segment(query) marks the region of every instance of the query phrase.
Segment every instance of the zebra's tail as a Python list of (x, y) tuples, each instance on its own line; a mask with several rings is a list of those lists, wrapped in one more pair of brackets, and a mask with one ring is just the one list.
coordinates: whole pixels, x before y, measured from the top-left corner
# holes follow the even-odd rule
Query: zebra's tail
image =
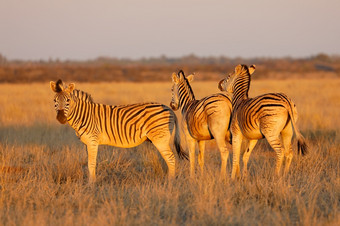
[(174, 115), (175, 127), (175, 131), (174, 142), (175, 148), (177, 152), (180, 159), (184, 159), (189, 160), (188, 154), (184, 152), (184, 151), (180, 144), (180, 139), (181, 141), (180, 135), (180, 131), (177, 118), (175, 114)]
[(301, 133), (300, 132), (298, 128), (295, 123), (297, 119), (297, 112), (295, 104), (291, 101), (290, 100), (289, 106), (290, 104), (289, 112), (291, 120), (294, 130), (295, 133), (298, 141), (297, 145), (298, 147), (298, 153), (302, 155), (306, 155), (308, 152), (308, 146), (305, 139)]

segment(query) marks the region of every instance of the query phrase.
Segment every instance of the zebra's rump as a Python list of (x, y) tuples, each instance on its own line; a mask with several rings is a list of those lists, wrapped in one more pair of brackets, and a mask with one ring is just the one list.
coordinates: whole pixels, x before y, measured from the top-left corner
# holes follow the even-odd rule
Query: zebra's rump
[(281, 127), (283, 128), (288, 122), (290, 120), (289, 115), (289, 109), (291, 105), (291, 101), (285, 94), (279, 93), (268, 93), (257, 97), (246, 100), (240, 107), (241, 107), (237, 112), (237, 116), (239, 125), (242, 129), (243, 133), (250, 139), (259, 139), (263, 137), (260, 131), (261, 124), (263, 126), (272, 128)]
[(212, 134), (211, 129), (209, 126), (214, 121), (219, 124), (223, 130), (227, 131), (229, 124), (231, 109), (231, 102), (229, 97), (220, 93), (212, 95), (206, 97), (193, 103), (186, 113), (186, 120), (189, 131), (192, 137), (198, 140), (209, 140), (214, 138)]

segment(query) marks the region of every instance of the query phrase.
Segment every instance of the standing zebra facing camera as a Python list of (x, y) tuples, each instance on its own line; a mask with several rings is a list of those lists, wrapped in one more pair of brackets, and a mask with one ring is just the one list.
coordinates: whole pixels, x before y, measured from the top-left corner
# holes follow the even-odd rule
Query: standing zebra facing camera
[(227, 145), (229, 145), (230, 138), (230, 134), (228, 129), (231, 111), (231, 99), (226, 95), (221, 93), (208, 96), (196, 101), (190, 82), (193, 80), (193, 75), (185, 76), (182, 70), (177, 74), (173, 73), (172, 78), (173, 82), (172, 91), (172, 99), (170, 105), (173, 110), (176, 110), (180, 109), (182, 114), (182, 125), (183, 125), (189, 151), (190, 167), (190, 176), (193, 177), (195, 169), (195, 148), (196, 142), (198, 142), (199, 148), (198, 163), (203, 173), (204, 163), (205, 141), (208, 140), (215, 139), (220, 152), (222, 161), (221, 166), (221, 178), (225, 178), (226, 174), (226, 169), (229, 152)]
[(141, 103), (128, 105), (114, 106), (94, 103), (92, 98), (88, 93), (75, 89), (75, 85), (72, 83), (65, 87), (62, 81), (58, 80), (57, 82), (50, 81), (51, 89), (55, 94), (54, 98), (58, 121), (63, 124), (68, 123), (75, 131), (80, 140), (87, 146), (88, 156), (89, 182), (95, 182), (96, 174), (95, 175), (98, 145), (108, 145), (125, 148), (135, 147), (147, 140), (151, 141), (161, 154), (168, 167), (168, 177), (172, 179), (175, 175), (175, 158), (170, 146), (171, 134), (175, 132), (174, 141), (176, 150), (180, 158), (187, 158), (187, 155), (181, 150), (179, 129), (175, 113), (168, 107), (164, 105), (156, 103)]
[(303, 155), (307, 153), (307, 146), (304, 138), (299, 131), (296, 125), (297, 117), (297, 110), (295, 105), (284, 93), (270, 93), (261, 95), (254, 98), (249, 98), (248, 93), (250, 85), (251, 77), (255, 70), (255, 65), (251, 65), (249, 68), (245, 65), (238, 65), (233, 72), (227, 78), (220, 81), (218, 86), (221, 91), (226, 91), (232, 94), (232, 106), (233, 108), (230, 128), (232, 135), (233, 160), (232, 179), (239, 175), (239, 161), (241, 145), (243, 140), (248, 141), (248, 146), (243, 156), (243, 175), (247, 175), (247, 165), (249, 157), (258, 140), (264, 138), (266, 138), (271, 147), (275, 150), (277, 158), (276, 165), (276, 175), (280, 174), (282, 164), (285, 156), (285, 166), (284, 175), (288, 173), (293, 156), (291, 141), (293, 136), (293, 131), (295, 132), (298, 142), (298, 151)]

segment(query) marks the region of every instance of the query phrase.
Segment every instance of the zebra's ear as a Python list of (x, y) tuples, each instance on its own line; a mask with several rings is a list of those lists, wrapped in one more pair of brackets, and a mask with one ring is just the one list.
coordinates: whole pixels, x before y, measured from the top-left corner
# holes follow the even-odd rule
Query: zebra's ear
[(223, 78), (218, 84), (218, 89), (221, 91), (225, 91), (224, 86), (223, 86), (225, 82), (225, 81)]
[(75, 84), (74, 83), (70, 83), (67, 89), (69, 91), (67, 92), (72, 92), (74, 90), (75, 86)]
[(172, 77), (173, 82), (177, 84), (179, 82), (179, 78), (178, 78), (176, 73), (174, 73), (173, 72)]
[(194, 74), (191, 74), (185, 78), (189, 81), (187, 82), (190, 82), (194, 80)]
[(256, 66), (255, 65), (251, 65), (248, 69), (250, 75), (253, 74), (256, 68)]
[(242, 65), (240, 64), (236, 66), (235, 69), (235, 73), (238, 74), (242, 71)]
[(51, 89), (53, 92), (57, 92), (56, 89), (56, 83), (54, 81), (50, 81), (50, 85)]

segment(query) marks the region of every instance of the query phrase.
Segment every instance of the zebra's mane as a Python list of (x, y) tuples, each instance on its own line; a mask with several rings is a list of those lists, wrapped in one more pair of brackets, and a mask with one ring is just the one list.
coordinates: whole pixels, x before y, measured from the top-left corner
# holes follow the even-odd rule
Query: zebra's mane
[(237, 90), (242, 90), (247, 99), (248, 98), (249, 98), (248, 94), (249, 92), (251, 80), (251, 75), (250, 75), (248, 66), (243, 64), (242, 63), (241, 68), (236, 74), (237, 78), (236, 77), (236, 81), (234, 81), (234, 86), (237, 84), (238, 87)]
[(185, 83), (187, 88), (188, 88), (189, 93), (191, 94), (194, 100), (195, 100), (195, 96), (191, 86), (189, 82), (184, 74), (183, 70), (180, 70), (178, 73), (178, 77), (180, 77), (180, 73), (182, 73), (184, 80)]
[(81, 90), (76, 89), (74, 90), (73, 91), (73, 95), (82, 101), (94, 103), (94, 101), (91, 95), (88, 93)]

